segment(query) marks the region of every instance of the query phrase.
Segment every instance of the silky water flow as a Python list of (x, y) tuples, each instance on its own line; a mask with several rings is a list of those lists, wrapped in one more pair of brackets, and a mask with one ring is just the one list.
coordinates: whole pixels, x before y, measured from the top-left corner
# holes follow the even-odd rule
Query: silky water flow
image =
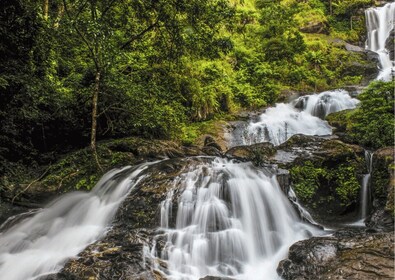
[[(174, 189), (183, 190), (181, 195), (177, 198), (174, 191), (169, 192), (167, 198), (161, 205), (161, 227), (156, 241), (151, 251), (151, 256), (161, 259), (167, 263), (166, 268), (158, 267), (166, 274), (169, 279), (182, 279), (195, 280), (207, 275), (214, 276), (230, 276), (236, 279), (278, 279), (276, 268), (280, 260), (286, 257), (289, 246), (299, 240), (307, 238), (318, 233), (318, 229), (302, 221), (295, 209), (281, 189), (274, 175), (268, 170), (257, 169), (251, 163), (239, 163), (219, 158), (215, 158), (193, 166), (185, 173), (176, 179), (174, 183)], [(165, 244), (162, 249), (158, 250), (156, 243), (161, 242)]]

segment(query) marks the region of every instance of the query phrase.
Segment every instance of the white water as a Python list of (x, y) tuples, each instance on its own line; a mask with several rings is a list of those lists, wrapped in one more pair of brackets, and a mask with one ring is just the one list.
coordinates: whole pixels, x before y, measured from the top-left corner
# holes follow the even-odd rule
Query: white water
[(372, 168), (372, 163), (373, 153), (368, 152), (370, 151), (365, 151), (365, 158), (367, 165), (367, 169), (368, 173), (363, 176), (361, 192), (361, 202), (360, 217), (362, 221), (366, 218), (368, 213), (370, 200), (370, 183)]
[(367, 36), (366, 49), (370, 50), (377, 53), (379, 57), (380, 65), (380, 72), (377, 79), (387, 81), (391, 80), (392, 75), (391, 71), (395, 71), (394, 66), (394, 61), (390, 60), (389, 54), (385, 47), (385, 43), (391, 31), (394, 27), (395, 19), (395, 3), (389, 3), (382, 7), (368, 9), (365, 11), (367, 32)]
[(68, 259), (77, 255), (88, 245), (102, 237), (115, 214), (119, 205), (142, 177), (138, 177), (148, 164), (145, 164), (133, 169), (126, 167), (120, 170), (114, 170), (104, 175), (90, 193), (76, 192), (64, 195), (31, 217), (23, 220), (0, 234), (0, 278), (7, 280), (22, 280), (35, 279), (59, 271)]
[(302, 96), (290, 103), (280, 103), (275, 105), (275, 107), (269, 108), (260, 116), (258, 121), (254, 122), (250, 122), (243, 132), (234, 136), (231, 140), (232, 145), (248, 145), (263, 142), (270, 142), (275, 145), (279, 145), (287, 140), (293, 135), (297, 134), (314, 135), (330, 135), (332, 130), (328, 123), (322, 119), (329, 114), (335, 112), (347, 109), (355, 108), (359, 101), (350, 97), (346, 91), (342, 90), (334, 90), (306, 96)]
[[(167, 241), (160, 257), (168, 264), (165, 272), (170, 279), (182, 279), (195, 280), (207, 275), (214, 276), (230, 276), (237, 279), (255, 280), (262, 279), (278, 279), (276, 269), (280, 260), (286, 257), (289, 246), (299, 240), (309, 237), (315, 230), (309, 225), (302, 223), (291, 204), (280, 188), (275, 177), (254, 168), (248, 163), (237, 163), (217, 158), (212, 161), (195, 166), (191, 166), (189, 171), (175, 181), (175, 185), (177, 189), (181, 187), (183, 191), (177, 202), (178, 206), (175, 218), (175, 224), (171, 225), (173, 192), (169, 192), (167, 199), (161, 205), (161, 221), (162, 229), (167, 237)], [(155, 255), (156, 248), (154, 247), (151, 254)]]

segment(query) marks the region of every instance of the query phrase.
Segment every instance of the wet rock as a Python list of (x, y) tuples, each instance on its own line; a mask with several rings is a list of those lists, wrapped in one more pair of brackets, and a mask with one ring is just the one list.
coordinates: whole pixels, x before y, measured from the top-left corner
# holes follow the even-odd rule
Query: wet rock
[(371, 189), (373, 197), (373, 213), (367, 220), (367, 225), (371, 228), (387, 231), (391, 231), (394, 230), (394, 216), (395, 212), (394, 207), (395, 177), (393, 165), (394, 161), (394, 147), (386, 147), (376, 151), (373, 156), (371, 182)]
[(207, 276), (203, 278), (198, 279), (201, 280), (235, 280), (234, 278), (224, 277), (211, 276)]
[(228, 158), (233, 158), (244, 161), (252, 161), (254, 164), (259, 165), (267, 161), (269, 157), (273, 156), (275, 154), (275, 150), (274, 145), (268, 142), (263, 142), (265, 143), (260, 143), (251, 145), (237, 146), (232, 148), (228, 150), (225, 154)]
[(389, 53), (390, 59), (391, 61), (395, 60), (395, 30), (393, 29), (390, 33), (388, 38), (387, 39), (385, 43), (385, 46)]
[(366, 279), (394, 279), (394, 271), (393, 267), (394, 257), (394, 233), (371, 234), (354, 232), (348, 232), (341, 232), (329, 237), (314, 237), (308, 240), (301, 241), (296, 243), (290, 247), (288, 258), (280, 262), (277, 271), (282, 278), (287, 280), (318, 279)]
[(204, 146), (207, 147), (213, 147), (217, 149), (218, 151), (222, 151), (222, 148), (221, 147), (215, 140), (212, 136), (206, 136), (205, 140), (204, 141)]
[(300, 203), (307, 208), (315, 220), (324, 224), (330, 224), (341, 221), (345, 222), (357, 219), (359, 207), (360, 185), (360, 181), (366, 172), (366, 165), (363, 148), (359, 146), (347, 144), (333, 137), (323, 137), (300, 135), (294, 135), (286, 142), (275, 148), (276, 152), (268, 161), (290, 171), (290, 184), (295, 192)]

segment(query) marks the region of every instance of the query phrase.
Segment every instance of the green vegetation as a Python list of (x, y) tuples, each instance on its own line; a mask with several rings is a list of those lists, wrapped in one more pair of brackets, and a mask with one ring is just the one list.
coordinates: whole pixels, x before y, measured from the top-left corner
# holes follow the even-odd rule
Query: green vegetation
[(326, 200), (328, 202), (339, 200), (341, 205), (342, 206), (346, 207), (356, 202), (360, 188), (360, 185), (357, 178), (357, 173), (355, 163), (350, 161), (350, 162), (331, 168), (327, 166), (318, 164), (315, 166), (311, 161), (307, 161), (302, 165), (293, 167), (290, 171), (293, 183), (294, 189), (298, 197), (302, 202), (312, 204), (314, 208), (319, 206), (319, 203), (313, 202), (318, 198)]
[(357, 109), (331, 114), (328, 118), (329, 123), (345, 133), (348, 141), (360, 144), (372, 149), (376, 149), (387, 146), (392, 146), (394, 142), (395, 125), (394, 116), (395, 103), (394, 102), (394, 95), (395, 81), (389, 82), (376, 81), (371, 83), (367, 89), (357, 97), (362, 100)]
[[(0, 173), (11, 172), (15, 164), (42, 165), (57, 161), (62, 153), (89, 146), (96, 155), (96, 140), (114, 139), (136, 135), (147, 138), (176, 139), (191, 144), (206, 130), (202, 128), (214, 120), (244, 108), (258, 108), (274, 103), (283, 90), (317, 91), (360, 82), (364, 73), (354, 70), (355, 63), (366, 64), (363, 54), (347, 52), (338, 37), (355, 44), (364, 33), (363, 16), (358, 9), (367, 5), (368, 1), (354, 0), (345, 6), (344, 1), (248, 0), (176, 0), (75, 1), (65, 0), (50, 1), (6, 0), (0, 13), (0, 34), (3, 39), (0, 44), (0, 120), (2, 133), (0, 137)], [(100, 164), (100, 157), (94, 158)]]

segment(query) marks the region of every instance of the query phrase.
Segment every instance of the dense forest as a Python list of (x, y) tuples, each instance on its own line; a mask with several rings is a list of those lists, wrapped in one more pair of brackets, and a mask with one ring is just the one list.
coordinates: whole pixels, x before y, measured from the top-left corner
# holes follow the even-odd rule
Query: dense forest
[(90, 145), (94, 152), (97, 140), (136, 135), (148, 138), (177, 139), (186, 144), (192, 143), (199, 133), (201, 126), (214, 119), (225, 119), (242, 109), (256, 109), (271, 104), (290, 91), (311, 92), (349, 85), (365, 84), (371, 70), (364, 54), (345, 50), (345, 44), (363, 45), (365, 30), (363, 9), (373, 4), (371, 0), (323, 1), (208, 0), (186, 1), (146, 1), (132, 0), (112, 1), (9, 0), (1, 2), (0, 31), (2, 39), (0, 45), (0, 115), (1, 123), (0, 150), (1, 173), (13, 167), (11, 163), (44, 164), (55, 161), (59, 154)]

